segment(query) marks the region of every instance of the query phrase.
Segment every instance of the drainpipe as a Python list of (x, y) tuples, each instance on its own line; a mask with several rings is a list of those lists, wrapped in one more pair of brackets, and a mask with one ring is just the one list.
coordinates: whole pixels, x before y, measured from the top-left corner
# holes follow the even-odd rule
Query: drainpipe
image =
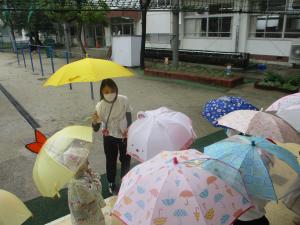
[(236, 33), (235, 48), (235, 52), (239, 52), (239, 47), (240, 33), (240, 29), (241, 17), (241, 13), (239, 13), (238, 16), (238, 23), (236, 27)]

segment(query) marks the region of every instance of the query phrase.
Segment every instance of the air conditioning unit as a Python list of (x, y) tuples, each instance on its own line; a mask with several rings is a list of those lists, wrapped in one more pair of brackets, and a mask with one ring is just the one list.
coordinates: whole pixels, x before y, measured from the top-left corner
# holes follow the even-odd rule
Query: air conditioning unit
[(296, 41), (292, 42), (290, 54), (289, 61), (289, 63), (293, 65), (300, 64), (300, 40), (298, 41)]

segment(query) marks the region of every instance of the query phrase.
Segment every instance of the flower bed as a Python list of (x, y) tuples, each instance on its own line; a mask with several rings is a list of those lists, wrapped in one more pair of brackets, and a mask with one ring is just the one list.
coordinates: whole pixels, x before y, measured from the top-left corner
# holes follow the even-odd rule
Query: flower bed
[(216, 86), (220, 86), (232, 88), (243, 83), (243, 77), (235, 75), (226, 77), (227, 76), (213, 76), (206, 74), (198, 74), (187, 72), (180, 72), (161, 70), (159, 69), (147, 68), (144, 70), (144, 74), (150, 76), (164, 77), (167, 78), (183, 80), (192, 81), (200, 83), (216, 85)]
[(254, 85), (254, 87), (258, 89), (269, 90), (280, 91), (285, 93), (289, 93), (291, 94), (299, 92), (299, 88), (293, 90), (285, 89), (287, 88), (282, 88), (274, 86), (266, 85), (262, 83), (260, 82), (262, 81), (256, 81)]
[(260, 89), (270, 90), (274, 90), (283, 92), (288, 93), (295, 93), (299, 92), (300, 80), (300, 75), (296, 74), (285, 77), (277, 73), (273, 72), (266, 72), (264, 80), (258, 81), (254, 84), (254, 87)]

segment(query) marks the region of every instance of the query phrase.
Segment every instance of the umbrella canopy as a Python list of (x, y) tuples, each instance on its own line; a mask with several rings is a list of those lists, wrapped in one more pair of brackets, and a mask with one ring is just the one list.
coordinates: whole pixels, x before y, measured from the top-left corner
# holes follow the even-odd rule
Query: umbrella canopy
[(291, 125), (294, 129), (300, 132), (300, 121), (297, 117), (300, 113), (300, 93), (296, 93), (296, 94), (289, 95), (282, 98), (281, 98), (268, 107), (266, 111), (269, 112), (274, 113), (281, 118)]
[(300, 143), (299, 138), (297, 133), (294, 129), (281, 119), (277, 117), (267, 113), (259, 111), (245, 110), (237, 110), (226, 115), (218, 120), (218, 124), (241, 132), (248, 135), (259, 136), (272, 139), (273, 140), (285, 143)]
[(71, 83), (86, 82), (96, 82), (105, 79), (109, 78), (124, 77), (132, 76), (134, 74), (124, 67), (118, 64), (108, 60), (97, 59), (91, 58), (86, 58), (63, 66), (58, 70), (45, 82), (44, 86), (58, 86), (67, 84)]
[(128, 133), (128, 139), (127, 152), (135, 158), (140, 161), (144, 161), (149, 159), (153, 157), (157, 154), (165, 150), (170, 151), (176, 151), (188, 148), (193, 142), (196, 136), (193, 130), (191, 119), (182, 113), (169, 110), (157, 109), (159, 110), (148, 111), (144, 113), (142, 117), (134, 122), (130, 127)]
[(265, 110), (267, 111), (279, 111), (280, 109), (284, 109), (291, 106), (295, 105), (300, 104), (300, 92), (298, 93), (297, 93), (283, 97), (279, 99), (276, 101)]
[(242, 174), (249, 195), (257, 198), (271, 200), (277, 200), (285, 195), (289, 190), (289, 188), (300, 173), (300, 167), (295, 156), (291, 153), (263, 138), (253, 137), (247, 137), (239, 135), (236, 135), (222, 141), (209, 146), (204, 149), (205, 153), (209, 156), (223, 161), (240, 170)]
[[(112, 211), (112, 214), (122, 220), (125, 224), (134, 225), (141, 224), (146, 225), (150, 224), (161, 225), (168, 224), (172, 225), (177, 224), (182, 225), (187, 224), (191, 225), (196, 224), (216, 224), (229, 225), (251, 206), (249, 200), (244, 187), (242, 193), (214, 174), (214, 169), (210, 170), (204, 169), (201, 165), (207, 161), (211, 160), (204, 156), (198, 155), (197, 160), (183, 162), (175, 156), (176, 152), (162, 153), (153, 158), (135, 167), (123, 178), (117, 201)], [(241, 176), (238, 171), (231, 167), (221, 163), (225, 167), (229, 170), (235, 170), (235, 177)], [(184, 151), (186, 155), (192, 154), (196, 155), (195, 150), (188, 150)]]
[(0, 189), (0, 206), (1, 204), (0, 211), (0, 224), (3, 225), (20, 225), (22, 224), (28, 219), (32, 216), (32, 214), (24, 204), (21, 200), (14, 195), (9, 192)]
[(289, 151), (294, 154), (297, 158), (300, 165), (300, 145), (292, 143), (284, 143), (276, 142), (276, 144), (285, 149)]
[(276, 115), (283, 119), (285, 121), (289, 124), (296, 130), (299, 132), (300, 132), (300, 122), (299, 118), (300, 112), (300, 104), (295, 105), (291, 106), (290, 106), (284, 109), (281, 109), (277, 111)]
[(175, 111), (173, 110), (172, 110), (166, 107), (161, 107), (155, 110), (147, 111), (139, 111), (137, 114), (137, 118), (143, 118), (147, 116), (158, 116), (165, 113), (171, 113)]
[(258, 110), (257, 108), (249, 103), (244, 99), (240, 97), (228, 96), (224, 96), (219, 98), (211, 100), (205, 104), (205, 105), (202, 112), (202, 116), (208, 120), (212, 125), (216, 127), (220, 127), (220, 125), (218, 125), (217, 120), (223, 116), (233, 111), (240, 110)]
[(90, 127), (76, 126), (71, 126), (63, 129), (55, 134), (46, 141), (38, 155), (33, 170), (33, 179), (38, 190), (45, 197), (53, 197), (59, 194), (59, 190), (65, 186), (75, 174), (80, 167), (87, 159), (89, 152), (86, 146), (87, 142), (92, 142), (92, 130)]

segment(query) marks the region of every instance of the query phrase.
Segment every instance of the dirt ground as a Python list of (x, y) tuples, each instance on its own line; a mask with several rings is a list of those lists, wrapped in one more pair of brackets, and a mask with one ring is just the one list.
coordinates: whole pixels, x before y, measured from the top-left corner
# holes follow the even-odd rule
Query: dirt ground
[[(90, 84), (75, 84), (72, 91), (66, 86), (44, 88), (42, 85), (45, 79), (40, 75), (40, 67), (37, 56), (34, 54), (34, 63), (35, 73), (31, 71), (28, 55), (26, 59), (27, 68), (23, 67), (23, 58), (18, 66), (15, 55), (8, 53), (0, 53), (0, 83), (30, 114), (41, 126), (40, 130), (49, 136), (55, 132), (71, 124), (82, 125), (90, 125), (90, 117), (99, 98), (99, 83), (94, 85), (95, 101), (90, 99)], [(285, 95), (277, 92), (258, 90), (253, 88), (253, 84), (249, 83), (234, 89), (219, 88), (188, 82), (146, 77), (137, 69), (135, 77), (126, 79), (120, 78), (116, 80), (121, 94), (127, 95), (133, 109), (134, 118), (138, 111), (154, 109), (163, 106), (185, 113), (193, 120), (194, 129), (200, 138), (218, 130), (201, 117), (202, 106), (210, 99), (226, 95), (237, 95), (245, 98), (258, 107), (265, 108), (275, 100)], [(33, 141), (34, 135), (33, 130), (2, 92), (0, 92), (0, 167), (0, 188), (14, 193), (25, 201), (39, 196), (32, 180), (32, 170), (36, 156), (26, 150), (24, 145)], [(292, 225), (293, 214), (280, 204), (271, 203), (267, 208), (267, 216), (270, 220), (272, 225)], [(95, 171), (105, 174), (105, 161), (100, 134), (95, 134), (93, 149), (90, 158), (91, 164)], [(51, 73), (51, 64), (49, 59), (43, 58), (44, 62), (43, 66), (47, 78)], [(56, 69), (65, 63), (65, 59), (53, 59)]]

